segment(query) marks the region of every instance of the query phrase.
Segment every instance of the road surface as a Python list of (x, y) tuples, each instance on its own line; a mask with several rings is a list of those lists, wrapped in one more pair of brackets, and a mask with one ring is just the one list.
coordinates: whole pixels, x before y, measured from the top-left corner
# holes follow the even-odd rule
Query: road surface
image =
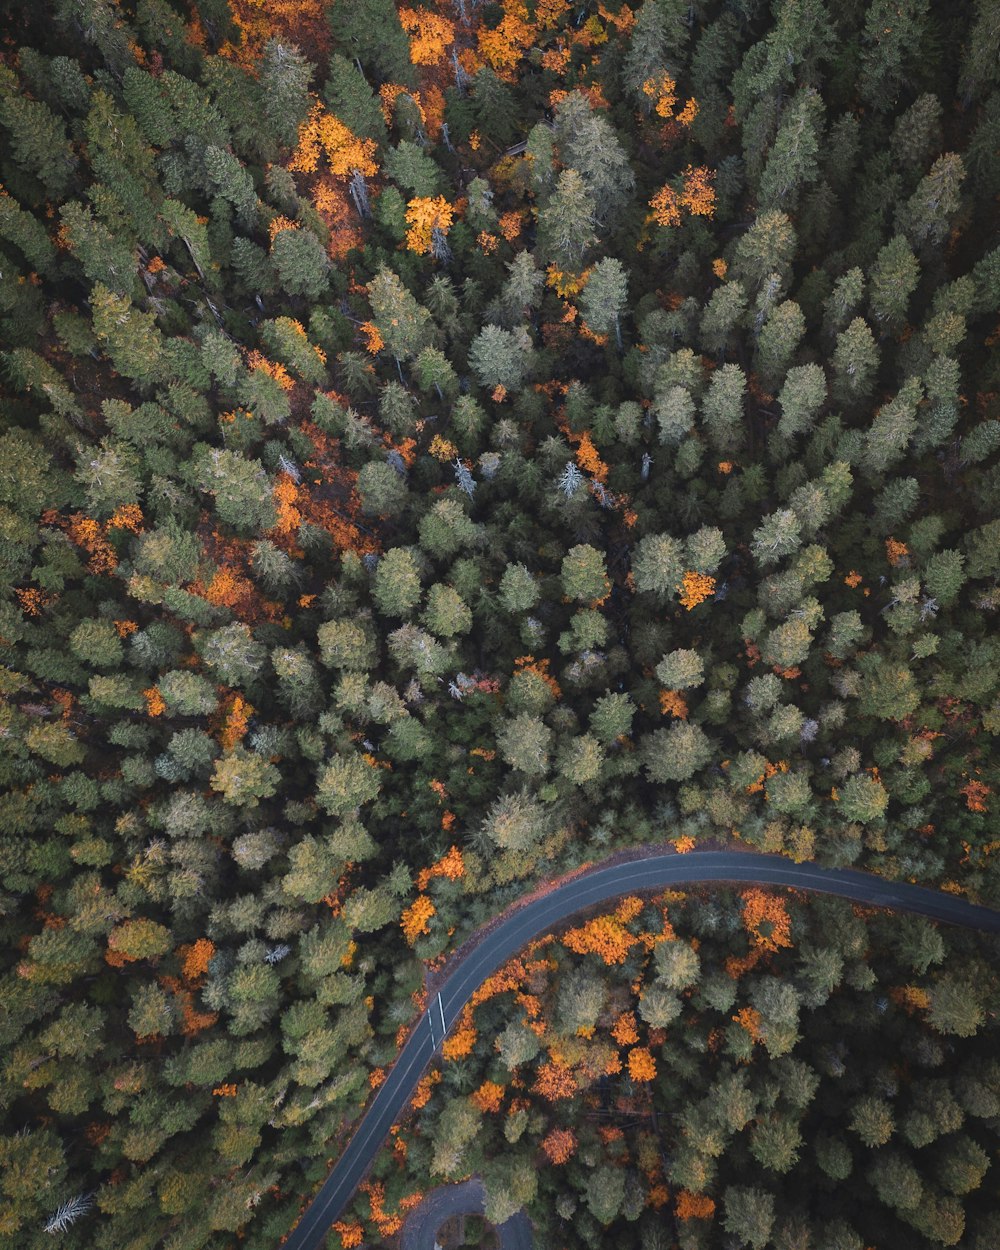
[(377, 1154), (394, 1123), (404, 1114), (418, 1081), (476, 988), (530, 941), (580, 910), (632, 893), (661, 890), (675, 886), (732, 883), (780, 886), (835, 895), (863, 904), (912, 912), (946, 923), (1000, 934), (1000, 912), (970, 903), (965, 898), (855, 870), (823, 868), (811, 862), (797, 863), (778, 855), (724, 850), (681, 853), (654, 849), (639, 859), (602, 866), (569, 880), (513, 910), (451, 968), (440, 992), (431, 1000), (403, 1046), (392, 1069), (376, 1093), (343, 1154), (285, 1242), (285, 1250), (317, 1250), (331, 1224), (338, 1219)]
[[(421, 1203), (406, 1217), (401, 1234), (401, 1250), (431, 1250), (435, 1243), (435, 1234), (447, 1219), (457, 1214), (482, 1214), (485, 1209), (485, 1190), (481, 1178), (475, 1177), (465, 1182), (439, 1187), (429, 1192)], [(521, 1210), (496, 1229), (499, 1236), (501, 1250), (533, 1250), (532, 1228), (529, 1219)]]

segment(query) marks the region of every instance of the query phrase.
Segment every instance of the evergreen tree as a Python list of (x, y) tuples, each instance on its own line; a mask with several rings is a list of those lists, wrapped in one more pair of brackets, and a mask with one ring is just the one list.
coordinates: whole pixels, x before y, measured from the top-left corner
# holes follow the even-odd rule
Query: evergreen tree
[(540, 248), (543, 256), (559, 268), (574, 272), (578, 271), (589, 248), (595, 241), (596, 203), (584, 179), (575, 168), (567, 168), (560, 174), (555, 189), (545, 208), (540, 211), (538, 224)]
[(322, 92), (324, 100), (334, 115), (357, 137), (373, 139), (377, 143), (383, 142), (386, 135), (386, 126), (379, 103), (366, 78), (350, 58), (335, 52), (329, 59), (328, 71)]
[[(603, 228), (615, 222), (635, 184), (634, 173), (612, 127), (602, 114), (594, 112), (585, 95), (571, 91), (556, 108), (555, 137), (563, 165), (578, 172), (593, 202), (595, 219)], [(567, 195), (562, 175), (557, 186), (556, 195)]]

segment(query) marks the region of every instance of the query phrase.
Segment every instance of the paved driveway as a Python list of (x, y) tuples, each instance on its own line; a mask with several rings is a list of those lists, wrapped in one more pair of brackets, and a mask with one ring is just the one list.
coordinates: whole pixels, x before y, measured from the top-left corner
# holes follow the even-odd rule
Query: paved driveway
[[(447, 1218), (461, 1214), (483, 1214), (485, 1206), (485, 1193), (482, 1181), (476, 1177), (464, 1182), (440, 1187), (429, 1192), (421, 1203), (408, 1216), (401, 1231), (401, 1250), (434, 1250), (436, 1232)], [(497, 1226), (501, 1250), (533, 1250), (532, 1226), (524, 1212), (519, 1212), (502, 1225)]]

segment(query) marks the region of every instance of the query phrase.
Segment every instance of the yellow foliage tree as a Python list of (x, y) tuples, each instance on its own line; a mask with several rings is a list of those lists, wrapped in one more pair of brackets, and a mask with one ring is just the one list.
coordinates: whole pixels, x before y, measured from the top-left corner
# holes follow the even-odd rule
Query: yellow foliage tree
[(445, 17), (430, 10), (403, 8), (399, 10), (400, 23), (410, 39), (410, 51), (411, 59), (415, 65), (436, 65), (444, 59), (448, 46), (454, 41), (454, 24)]
[(433, 230), (438, 229), (445, 235), (450, 228), (454, 215), (454, 208), (441, 196), (415, 198), (408, 203), (405, 216), (408, 228), (406, 239), (406, 248), (419, 254), (426, 254), (431, 251)]
[(291, 171), (308, 173), (316, 170), (321, 154), (325, 154), (330, 173), (340, 176), (348, 176), (356, 170), (369, 177), (377, 172), (375, 157), (377, 146), (372, 139), (359, 139), (318, 101), (315, 101), (305, 121), (300, 124), (296, 150), (288, 166)]

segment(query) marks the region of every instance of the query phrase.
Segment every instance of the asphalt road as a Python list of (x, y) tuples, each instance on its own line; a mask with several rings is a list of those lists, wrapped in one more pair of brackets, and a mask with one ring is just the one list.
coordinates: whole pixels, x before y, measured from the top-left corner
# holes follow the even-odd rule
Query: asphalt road
[(514, 910), (452, 968), (442, 988), (417, 1023), (339, 1160), (284, 1244), (286, 1250), (317, 1250), (331, 1224), (339, 1217), (378, 1152), (392, 1125), (402, 1116), (422, 1074), (476, 988), (528, 942), (582, 909), (628, 894), (691, 884), (748, 883), (786, 887), (836, 895), (867, 905), (908, 911), (946, 923), (1000, 934), (1000, 913), (953, 895), (851, 869), (826, 869), (810, 862), (797, 864), (781, 856), (735, 851), (694, 851), (682, 855), (672, 851), (654, 852), (641, 859), (595, 869), (570, 880)]
[[(481, 1178), (475, 1177), (468, 1181), (440, 1187), (429, 1192), (421, 1203), (406, 1217), (401, 1234), (401, 1250), (429, 1250), (433, 1247), (436, 1232), (447, 1219), (458, 1214), (482, 1214), (485, 1209), (485, 1190)], [(521, 1210), (497, 1228), (501, 1250), (532, 1250), (533, 1244), (531, 1222)]]

